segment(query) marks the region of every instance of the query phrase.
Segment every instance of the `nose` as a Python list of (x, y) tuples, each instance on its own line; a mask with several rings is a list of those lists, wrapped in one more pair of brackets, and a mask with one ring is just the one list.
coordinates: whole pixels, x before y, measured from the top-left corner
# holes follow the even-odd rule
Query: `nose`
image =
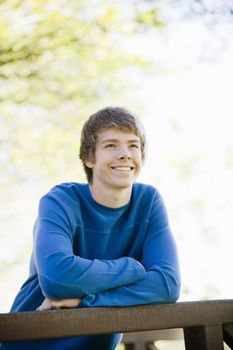
[(121, 147), (117, 156), (117, 159), (123, 160), (125, 159), (129, 159), (133, 158), (131, 156), (131, 154), (129, 150), (128, 147)]

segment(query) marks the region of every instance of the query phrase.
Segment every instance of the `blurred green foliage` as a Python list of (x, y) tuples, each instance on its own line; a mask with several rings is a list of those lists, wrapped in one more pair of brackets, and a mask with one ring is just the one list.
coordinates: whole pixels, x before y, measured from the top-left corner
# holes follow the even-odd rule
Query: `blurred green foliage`
[(56, 181), (56, 174), (61, 170), (72, 175), (72, 163), (74, 155), (73, 144), (78, 142), (80, 126), (88, 115), (111, 100), (112, 96), (122, 96), (129, 87), (129, 83), (125, 77), (126, 68), (134, 66), (142, 70), (148, 63), (143, 58), (125, 51), (123, 43), (127, 37), (150, 26), (161, 25), (156, 8), (152, 4), (148, 7), (141, 6), (145, 1), (130, 1), (126, 4), (122, 1), (117, 2), (101, 0), (97, 1), (33, 0), (7, 0), (0, 3), (0, 118), (1, 126), (0, 137), (1, 143), (0, 162), (4, 170), (0, 175), (2, 184), (47, 178)]

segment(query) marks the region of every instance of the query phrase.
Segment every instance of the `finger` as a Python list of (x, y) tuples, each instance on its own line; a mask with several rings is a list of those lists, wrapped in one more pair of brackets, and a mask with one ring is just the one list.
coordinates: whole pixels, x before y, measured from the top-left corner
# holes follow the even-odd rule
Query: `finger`
[(40, 311), (50, 310), (52, 307), (49, 305), (48, 304), (44, 305), (43, 304), (41, 305), (35, 310)]
[(63, 305), (58, 302), (52, 302), (51, 304), (51, 308), (54, 309), (60, 309), (62, 306)]
[(43, 303), (35, 310), (40, 311), (42, 311), (46, 309), (46, 305), (47, 304)]

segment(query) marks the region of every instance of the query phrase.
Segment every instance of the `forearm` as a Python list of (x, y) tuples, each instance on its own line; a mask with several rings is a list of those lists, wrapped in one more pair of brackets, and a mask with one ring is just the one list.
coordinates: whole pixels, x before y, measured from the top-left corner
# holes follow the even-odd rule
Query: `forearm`
[(145, 304), (160, 302), (174, 302), (178, 299), (180, 291), (180, 276), (178, 271), (164, 270), (160, 268), (156, 269), (150, 270), (146, 272), (146, 279), (135, 283), (99, 293), (94, 295), (92, 293), (81, 300), (80, 307), (116, 306), (125, 306)]
[(134, 259), (128, 257), (112, 260), (91, 260), (80, 258), (75, 256), (67, 257), (65, 254), (59, 253), (55, 257), (51, 256), (44, 260), (44, 266), (41, 262), (39, 272), (39, 278), (42, 289), (45, 296), (56, 298), (82, 298), (89, 294), (96, 294), (111, 289), (136, 282), (144, 279), (146, 276), (145, 270), (141, 264)]

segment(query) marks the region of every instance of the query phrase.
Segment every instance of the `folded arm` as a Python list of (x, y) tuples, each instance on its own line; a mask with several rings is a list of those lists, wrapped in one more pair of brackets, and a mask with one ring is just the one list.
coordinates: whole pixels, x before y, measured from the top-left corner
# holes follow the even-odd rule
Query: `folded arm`
[(125, 306), (145, 304), (159, 302), (174, 302), (178, 299), (180, 290), (180, 278), (178, 262), (175, 243), (173, 238), (170, 232), (166, 230), (166, 232), (162, 232), (155, 237), (149, 239), (145, 242), (144, 251), (142, 262), (146, 268), (146, 279), (134, 283), (93, 294), (89, 294), (81, 300), (77, 300), (75, 305), (71, 299), (65, 299), (56, 301), (46, 302), (46, 306), (49, 302), (50, 308), (59, 307), (87, 307), (110, 306)]
[(180, 289), (180, 274), (176, 246), (168, 222), (167, 214), (161, 196), (157, 194), (151, 214), (148, 230), (142, 249), (142, 256), (141, 263), (130, 257), (125, 257), (113, 260), (86, 259), (73, 255), (72, 240), (73, 232), (72, 221), (62, 207), (55, 201), (45, 197), (40, 206), (39, 215), (35, 229), (36, 239), (36, 262), (40, 282), (44, 295), (50, 298), (63, 299), (75, 298), (82, 299), (79, 307), (100, 306), (119, 306), (143, 304), (157, 302), (172, 302), (178, 300)]
[(80, 307), (111, 306), (122, 306), (144, 304), (158, 302), (173, 302), (177, 300), (179, 296), (181, 283), (178, 258), (176, 244), (169, 225), (167, 213), (162, 197), (157, 192), (152, 210), (147, 235), (143, 245), (141, 262), (146, 271), (146, 278), (140, 281), (133, 282), (132, 284), (122, 286), (108, 290), (99, 293), (86, 296), (80, 303)]
[(144, 256), (142, 262), (146, 269), (146, 279), (131, 284), (108, 290), (95, 294), (90, 294), (81, 300), (80, 307), (116, 306), (124, 306), (144, 304), (159, 302), (174, 302), (178, 299), (180, 291), (180, 276), (176, 248), (173, 238), (169, 232), (165, 233), (161, 233), (151, 241), (146, 242), (144, 249)]
[(39, 210), (39, 214), (34, 228), (35, 240), (35, 260), (41, 287), (43, 292), (46, 297), (57, 298), (82, 298), (90, 294), (96, 294), (106, 290), (133, 283), (146, 277), (145, 269), (141, 264), (131, 257), (124, 257), (112, 260), (102, 260), (98, 259), (90, 260), (74, 255), (72, 246), (73, 240), (73, 232), (72, 221), (69, 217), (69, 213), (53, 198), (48, 196), (41, 199)]

